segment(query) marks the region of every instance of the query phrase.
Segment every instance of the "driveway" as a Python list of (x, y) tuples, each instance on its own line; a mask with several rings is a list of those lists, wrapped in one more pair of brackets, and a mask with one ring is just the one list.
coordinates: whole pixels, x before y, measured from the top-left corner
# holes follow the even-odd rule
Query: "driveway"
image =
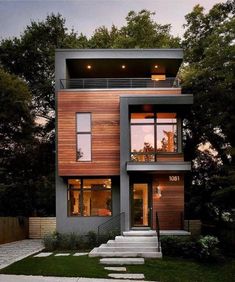
[(0, 269), (1, 269), (9, 265), (26, 257), (42, 250), (43, 248), (42, 242), (41, 240), (33, 239), (29, 239), (25, 240), (17, 241), (0, 245)]

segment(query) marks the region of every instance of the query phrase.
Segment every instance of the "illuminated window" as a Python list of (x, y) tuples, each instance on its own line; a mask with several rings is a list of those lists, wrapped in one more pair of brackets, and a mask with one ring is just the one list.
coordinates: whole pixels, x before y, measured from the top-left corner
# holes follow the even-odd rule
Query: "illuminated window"
[(91, 161), (91, 114), (89, 113), (78, 113), (76, 114), (77, 140), (77, 160), (80, 161)]
[(111, 179), (68, 179), (68, 206), (69, 212), (68, 210), (70, 216), (112, 216), (112, 207), (111, 184)]
[(131, 160), (141, 162), (152, 162), (156, 161), (156, 153), (170, 153), (177, 152), (177, 122), (176, 113), (131, 113), (131, 117), (130, 121), (131, 125), (130, 131), (131, 137)]

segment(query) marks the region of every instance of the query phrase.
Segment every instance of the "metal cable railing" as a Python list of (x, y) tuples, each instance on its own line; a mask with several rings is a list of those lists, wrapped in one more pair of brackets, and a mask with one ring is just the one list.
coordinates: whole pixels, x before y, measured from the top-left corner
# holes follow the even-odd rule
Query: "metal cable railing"
[(98, 239), (99, 244), (102, 240), (102, 239), (107, 240), (113, 238), (118, 235), (120, 235), (122, 231), (122, 227), (124, 226), (125, 222), (125, 212), (122, 212), (103, 223), (98, 226), (98, 233), (97, 231)]
[(150, 78), (92, 78), (70, 79), (60, 79), (60, 88), (63, 89), (94, 89), (117, 88), (175, 88), (179, 87), (179, 81), (177, 78), (173, 77), (169, 77), (164, 80), (158, 80), (160, 81), (153, 80)]

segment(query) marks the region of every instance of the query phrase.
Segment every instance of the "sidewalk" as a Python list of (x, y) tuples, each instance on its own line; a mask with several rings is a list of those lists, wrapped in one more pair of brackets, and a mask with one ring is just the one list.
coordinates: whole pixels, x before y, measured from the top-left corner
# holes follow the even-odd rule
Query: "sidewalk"
[(41, 240), (29, 239), (25, 240), (17, 241), (0, 245), (0, 269), (1, 269), (9, 265), (26, 257), (42, 250), (43, 246)]
[(34, 276), (14, 275), (6, 275), (0, 274), (0, 282), (47, 282), (149, 282), (151, 281), (139, 280), (133, 280), (119, 279), (115, 279), (87, 278), (78, 278), (58, 277), (52, 277)]

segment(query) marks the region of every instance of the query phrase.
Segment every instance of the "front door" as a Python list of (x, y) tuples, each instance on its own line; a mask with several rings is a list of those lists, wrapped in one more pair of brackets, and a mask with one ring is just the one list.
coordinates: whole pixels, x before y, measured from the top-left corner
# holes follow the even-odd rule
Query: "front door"
[(151, 227), (151, 186), (147, 183), (140, 183), (136, 182), (138, 183), (133, 183), (131, 189), (131, 195), (132, 201), (131, 205), (132, 209), (132, 226), (135, 227)]

